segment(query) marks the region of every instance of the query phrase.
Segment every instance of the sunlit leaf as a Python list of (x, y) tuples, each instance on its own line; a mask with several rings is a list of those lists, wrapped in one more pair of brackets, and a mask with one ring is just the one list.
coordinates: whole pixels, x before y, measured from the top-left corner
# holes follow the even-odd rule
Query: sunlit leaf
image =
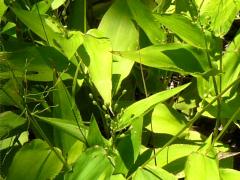
[[(99, 25), (99, 29), (103, 32), (104, 36), (108, 37), (111, 42), (113, 51), (119, 51), (136, 50), (138, 46), (138, 32), (131, 18), (131, 14), (127, 5), (126, 0), (116, 0), (104, 15)], [(122, 80), (126, 78), (129, 74), (133, 66), (134, 62), (129, 60), (125, 58), (122, 58), (118, 56), (113, 56), (112, 71), (113, 77), (112, 75), (113, 83), (113, 93), (115, 94), (120, 87)]]
[(217, 0), (211, 1), (213, 0), (205, 0), (203, 1), (199, 0), (197, 1), (199, 8), (201, 5), (200, 12), (200, 16), (201, 22), (205, 24), (208, 27), (210, 23), (210, 29), (215, 32), (216, 36), (222, 36), (226, 34), (229, 30), (236, 16), (240, 9), (240, 1), (238, 0), (226, 0), (228, 1)]
[(151, 125), (149, 124), (146, 128), (149, 130), (153, 130), (154, 133), (161, 133), (175, 135), (184, 127), (187, 121), (187, 120), (183, 114), (179, 113), (175, 110), (173, 108), (166, 106), (168, 105), (163, 104), (159, 103), (161, 104), (156, 105), (152, 114), (151, 123), (153, 124)]
[(240, 171), (239, 171), (232, 169), (225, 169), (221, 168), (219, 169), (220, 173), (220, 176), (222, 180), (238, 180), (240, 176)]
[(172, 89), (163, 91), (155, 94), (149, 97), (139, 101), (131, 105), (125, 109), (123, 114), (119, 120), (118, 123), (117, 129), (120, 130), (130, 125), (134, 119), (142, 115), (143, 115), (150, 110), (157, 104), (161, 102), (163, 102), (168, 99), (185, 89), (185, 88), (189, 86), (189, 84), (186, 84), (179, 87)]
[(90, 63), (86, 65), (88, 65), (88, 67), (90, 78), (96, 87), (98, 91), (102, 97), (106, 105), (107, 104), (111, 104), (112, 95), (111, 90), (112, 92), (112, 55), (110, 51), (112, 50), (111, 44), (109, 40), (110, 39), (105, 38), (100, 31), (96, 29), (91, 29), (84, 37), (84, 46), (90, 58)]

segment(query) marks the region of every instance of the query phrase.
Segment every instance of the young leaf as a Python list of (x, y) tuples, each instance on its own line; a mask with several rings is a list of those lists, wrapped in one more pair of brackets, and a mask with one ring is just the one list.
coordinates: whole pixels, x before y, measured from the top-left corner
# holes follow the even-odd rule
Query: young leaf
[(128, 0), (128, 5), (134, 19), (137, 23), (144, 31), (150, 40), (153, 44), (159, 44), (164, 41), (165, 37), (165, 35), (163, 31), (154, 19), (154, 18), (150, 10), (139, 0)]
[(204, 33), (201, 30), (196, 24), (193, 24), (191, 20), (186, 17), (185, 17), (182, 15), (176, 14), (166, 15), (162, 15), (154, 14), (154, 16), (158, 22), (159, 22), (175, 33), (185, 41), (189, 44), (196, 47), (204, 49), (206, 48), (205, 41)]
[(105, 104), (110, 104), (111, 106), (112, 93), (111, 95), (112, 87), (112, 54), (109, 52), (113, 50), (112, 49), (109, 39), (103, 37), (102, 33), (99, 30), (95, 29), (91, 29), (84, 37), (84, 46), (90, 58), (90, 63), (88, 67), (90, 78), (96, 87), (103, 99)]
[(189, 86), (189, 84), (186, 84), (179, 87), (172, 89), (163, 91), (155, 94), (149, 97), (139, 101), (131, 105), (125, 109), (123, 114), (119, 120), (118, 122), (118, 126), (117, 130), (120, 130), (125, 128), (130, 125), (131, 125), (132, 121), (136, 118), (143, 115), (150, 110), (157, 104), (161, 102), (163, 102), (168, 99), (185, 89), (185, 88)]
[(73, 166), (73, 171), (68, 174), (66, 179), (69, 180), (73, 180), (92, 179), (109, 179), (113, 171), (113, 167), (107, 156), (106, 152), (103, 148), (97, 147), (93, 147), (88, 149), (80, 156), (80, 157)]
[[(52, 179), (57, 175), (59, 174), (63, 166), (62, 162), (52, 149), (51, 149), (47, 143), (41, 140), (37, 139), (31, 142), (24, 145), (16, 154), (10, 166), (7, 178), (9, 180), (15, 180), (17, 179), (26, 180), (39, 179), (37, 180), (48, 179)], [(61, 152), (59, 149), (55, 148), (56, 151), (61, 158)]]

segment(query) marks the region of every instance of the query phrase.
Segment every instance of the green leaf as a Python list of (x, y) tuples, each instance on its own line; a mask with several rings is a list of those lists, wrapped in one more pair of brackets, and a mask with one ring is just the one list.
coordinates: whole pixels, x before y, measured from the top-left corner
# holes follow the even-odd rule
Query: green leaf
[(84, 37), (84, 46), (90, 58), (90, 62), (88, 66), (88, 67), (90, 78), (96, 87), (103, 99), (105, 104), (110, 104), (111, 106), (112, 93), (111, 95), (112, 87), (112, 54), (109, 52), (113, 50), (112, 49), (109, 39), (103, 37), (102, 33), (99, 30), (95, 29), (91, 29)]
[(87, 129), (85, 126), (80, 125), (80, 130), (77, 124), (75, 123), (70, 122), (69, 120), (65, 120), (60, 118), (53, 118), (38, 116), (35, 115), (38, 119), (51, 125), (63, 131), (79, 140), (85, 143), (86, 143)]
[[(98, 28), (103, 32), (104, 36), (108, 37), (111, 42), (113, 51), (119, 51), (136, 50), (138, 46), (138, 38), (139, 34), (134, 24), (131, 19), (131, 13), (127, 5), (126, 0), (116, 0), (104, 15), (102, 19)], [(113, 83), (113, 93), (115, 94), (120, 87), (122, 80), (126, 78), (129, 74), (133, 66), (134, 62), (122, 57), (117, 56), (113, 56), (112, 72), (113, 76), (112, 75)]]
[(150, 110), (157, 104), (161, 102), (163, 102), (168, 99), (185, 89), (185, 88), (189, 86), (189, 84), (186, 84), (179, 87), (172, 89), (163, 91), (155, 94), (149, 97), (139, 101), (131, 105), (125, 109), (123, 114), (119, 120), (118, 123), (118, 128), (116, 129), (120, 130), (125, 128), (130, 125), (131, 125), (132, 121), (136, 118), (143, 115)]
[[(159, 133), (175, 135), (184, 127), (187, 121), (186, 117), (182, 114), (178, 112), (174, 109), (164, 104), (160, 103), (161, 104), (156, 105), (152, 114), (151, 122), (152, 124), (152, 129), (154, 133)], [(149, 130), (151, 130), (151, 125), (149, 124), (146, 128)]]
[(159, 44), (165, 40), (165, 35), (163, 31), (157, 23), (154, 18), (152, 14), (150, 9), (149, 9), (139, 0), (128, 0), (128, 5), (131, 11), (133, 18), (137, 23), (144, 31), (148, 37), (150, 41), (154, 44)]
[(141, 146), (142, 138), (142, 134), (143, 118), (141, 117), (140, 116), (137, 120), (132, 123), (132, 127), (131, 130), (126, 133), (124, 137), (119, 138), (117, 141), (118, 142), (116, 146), (120, 156), (117, 158), (116, 162), (115, 173), (118, 173), (127, 174), (128, 172), (132, 167), (137, 159), (139, 155)]
[(188, 180), (204, 180), (202, 179), (208, 180), (212, 180), (212, 179), (216, 180), (220, 180), (219, 172), (218, 167), (218, 163), (217, 159), (215, 159), (204, 154), (202, 154), (198, 152), (193, 152), (188, 158), (185, 167), (185, 179)]
[(73, 166), (73, 170), (71, 173), (67, 174), (67, 180), (73, 180), (92, 179), (109, 179), (113, 171), (113, 167), (107, 156), (106, 151), (102, 148), (98, 147), (94, 147), (86, 150), (80, 157)]
[(221, 180), (238, 180), (240, 176), (240, 171), (239, 171), (232, 169), (225, 169), (221, 168), (219, 169)]
[(53, 2), (51, 4), (52, 9), (54, 10), (58, 8), (65, 3), (66, 0), (53, 0)]
[[(58, 105), (58, 106), (53, 109), (53, 117), (59, 118), (59, 120), (61, 119), (68, 120), (70, 123), (82, 125), (82, 119), (79, 110), (78, 110), (76, 105), (66, 87), (60, 78), (56, 80), (55, 81), (55, 89), (53, 92), (53, 104)], [(74, 143), (77, 140), (64, 132), (57, 130), (59, 129), (54, 129), (54, 143), (55, 141), (57, 147), (61, 147), (63, 154), (67, 153), (69, 149)]]
[[(158, 167), (161, 167), (168, 171), (173, 173), (176, 174), (184, 170), (184, 165), (186, 161), (188, 156), (192, 153), (197, 151), (200, 147), (200, 145), (195, 144), (174, 144), (172, 145), (171, 145), (161, 151), (156, 158), (157, 163)], [(154, 166), (155, 165), (155, 161), (153, 160), (149, 162), (148, 165)], [(153, 151), (152, 154), (153, 155), (154, 155)], [(148, 149), (146, 152), (149, 151)]]
[(69, 59), (72, 57), (78, 48), (83, 42), (83, 36), (81, 32), (77, 31), (67, 31), (62, 25), (58, 23), (58, 21), (52, 18), (47, 15), (40, 15), (34, 12), (27, 11), (16, 8), (12, 8), (13, 11), (20, 20), (29, 28), (36, 34), (49, 43), (50, 46), (54, 47), (62, 53)]
[(68, 79), (74, 76), (75, 71), (76, 67), (70, 62), (60, 53), (53, 48), (49, 47), (28, 47), (30, 48), (25, 48), (21, 50), (13, 52), (0, 52), (0, 64), (3, 68), (0, 72), (0, 79), (8, 79), (12, 77), (13, 73), (15, 77), (20, 78), (25, 78), (25, 69), (26, 71), (26, 79), (34, 81), (53, 81), (53, 68), (59, 73), (65, 71), (61, 78), (64, 79)]
[(148, 166), (143, 168), (138, 168), (138, 169), (133, 176), (133, 180), (143, 180), (147, 179), (156, 180), (177, 180), (178, 178), (172, 174), (161, 168), (151, 167), (152, 166)]
[(228, 0), (223, 2), (222, 0), (213, 0), (215, 1), (210, 0), (206, 0), (202, 1), (198, 1), (198, 5), (201, 6), (200, 11), (200, 19), (203, 24), (205, 24), (208, 28), (210, 23), (210, 29), (215, 32), (216, 37), (217, 36), (224, 36), (229, 30), (236, 16), (240, 9), (240, 1), (238, 0)]
[(7, 111), (0, 114), (0, 139), (5, 138), (10, 135), (12, 131), (21, 128), (27, 122), (26, 119), (10, 111)]
[(202, 32), (200, 28), (189, 19), (188, 18), (183, 16), (183, 15), (176, 14), (166, 15), (162, 15), (154, 14), (154, 16), (158, 22), (159, 22), (175, 33), (186, 42), (191, 45), (196, 47), (204, 49), (206, 48), (205, 39), (204, 33)]
[(191, 46), (182, 44), (168, 44), (166, 45), (150, 46), (139, 50), (137, 51), (133, 51), (113, 52), (113, 53), (120, 56), (137, 62), (145, 65), (148, 66), (164, 70), (178, 72), (184, 74), (200, 75), (209, 70), (206, 57), (204, 51), (195, 49)]
[(51, 1), (53, 0), (42, 0), (44, 1), (39, 1), (33, 5), (32, 9), (31, 7), (31, 12), (39, 13), (38, 12), (41, 14), (44, 14), (49, 10), (51, 6)]
[(1, 19), (8, 7), (5, 5), (4, 0), (0, 0), (0, 22), (1, 20)]
[(99, 129), (98, 125), (94, 116), (92, 116), (91, 121), (89, 128), (89, 131), (87, 139), (88, 144), (90, 147), (96, 145), (102, 146), (104, 147), (106, 143), (105, 143), (106, 141), (104, 137), (102, 135)]
[[(48, 179), (52, 179), (58, 174), (59, 174), (63, 166), (62, 162), (61, 161), (55, 153), (48, 145), (47, 143), (41, 140), (37, 139), (31, 142), (26, 144), (17, 152), (9, 169), (8, 175), (7, 178), (9, 180), (14, 180), (18, 179), (25, 180), (32, 180), (34, 179), (39, 180)], [(61, 152), (59, 149), (55, 148), (56, 151), (61, 158)]]

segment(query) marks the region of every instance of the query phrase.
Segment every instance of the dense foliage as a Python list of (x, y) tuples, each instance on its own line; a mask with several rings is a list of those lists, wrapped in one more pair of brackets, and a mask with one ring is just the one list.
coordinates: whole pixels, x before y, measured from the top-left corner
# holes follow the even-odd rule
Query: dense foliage
[(0, 78), (1, 82), (0, 97), (0, 179), (14, 180), (53, 179), (79, 180), (96, 179), (161, 179), (166, 180), (184, 178), (188, 180), (240, 180), (240, 172), (234, 168), (234, 157), (239, 154), (237, 145), (228, 143), (227, 135), (240, 130), (240, 37), (239, 20), (240, 0), (117, 0), (113, 1), (81, 0), (0, 0)]

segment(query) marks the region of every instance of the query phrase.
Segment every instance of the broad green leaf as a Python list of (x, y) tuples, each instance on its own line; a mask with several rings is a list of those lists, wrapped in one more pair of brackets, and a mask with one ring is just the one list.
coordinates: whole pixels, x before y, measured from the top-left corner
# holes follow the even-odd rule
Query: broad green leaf
[[(72, 98), (68, 90), (64, 84), (61, 79), (57, 79), (56, 81), (55, 79), (55, 89), (53, 92), (53, 104), (59, 105), (56, 107), (54, 107), (53, 112), (53, 117), (61, 119), (67, 120), (71, 123), (82, 125), (82, 121), (79, 110), (78, 110), (74, 101), (72, 101)], [(54, 141), (57, 147), (61, 147), (63, 154), (67, 153), (69, 149), (74, 143), (76, 139), (62, 131), (57, 130), (59, 129), (54, 128), (54, 133), (53, 131), (54, 137)]]
[(27, 11), (16, 8), (12, 8), (13, 11), (20, 20), (29, 28), (36, 34), (46, 41), (49, 45), (54, 47), (62, 53), (69, 59), (72, 57), (78, 48), (83, 42), (83, 36), (81, 32), (79, 31), (69, 31), (65, 29), (62, 25), (58, 23), (58, 21), (52, 18), (47, 15), (40, 15), (34, 12)]
[[(138, 38), (139, 34), (134, 24), (131, 19), (131, 13), (128, 8), (126, 0), (116, 0), (108, 10), (103, 17), (98, 28), (103, 32), (104, 36), (108, 37), (111, 42), (113, 51), (119, 51), (136, 50), (138, 46)], [(122, 80), (126, 78), (129, 74), (133, 66), (134, 62), (125, 58), (122, 58), (118, 56), (113, 56), (112, 71), (113, 91), (114, 95), (120, 87)]]
[(191, 45), (196, 47), (204, 49), (206, 48), (205, 39), (204, 33), (202, 32), (200, 28), (189, 19), (188, 18), (178, 14), (165, 15), (161, 15), (155, 14), (154, 16), (158, 22), (159, 22), (175, 33), (186, 42)]
[(113, 171), (113, 167), (107, 156), (106, 152), (103, 148), (97, 147), (93, 147), (88, 149), (80, 156), (80, 157), (73, 166), (73, 171), (68, 174), (66, 179), (69, 180), (74, 180), (93, 179), (109, 179)]
[(58, 8), (65, 3), (66, 0), (53, 0), (53, 2), (51, 4), (52, 9), (54, 10)]
[[(9, 180), (14, 180), (18, 179), (25, 180), (31, 180), (36, 179), (34, 180), (52, 179), (57, 175), (59, 174), (63, 166), (62, 161), (58, 158), (61, 157), (62, 159), (61, 152), (59, 149), (55, 148), (55, 152), (51, 149), (47, 143), (41, 140), (37, 139), (31, 142), (26, 144), (17, 152), (9, 169), (8, 175), (7, 178)], [(58, 156), (54, 153), (57, 152)]]
[(6, 111), (0, 114), (0, 139), (4, 138), (10, 135), (12, 131), (20, 128), (24, 126), (23, 125), (28, 121), (26, 119), (10, 111)]
[(184, 84), (186, 85), (183, 85), (173, 89), (163, 91), (155, 94), (149, 97), (139, 101), (131, 105), (124, 110), (123, 114), (119, 120), (118, 123), (118, 128), (116, 129), (120, 130), (125, 128), (130, 125), (131, 125), (132, 121), (138, 117), (143, 115), (150, 110), (157, 104), (166, 100), (177, 94), (190, 85), (188, 84)]
[(138, 168), (138, 169), (133, 176), (133, 180), (143, 180), (147, 179), (156, 180), (177, 180), (178, 178), (172, 174), (161, 168), (151, 167), (152, 166), (148, 166), (143, 168)]
[(205, 1), (198, 0), (198, 6), (202, 5), (201, 6), (200, 11), (200, 17), (201, 23), (208, 27), (210, 23), (210, 29), (215, 32), (216, 37), (217, 36), (224, 36), (229, 30), (236, 16), (240, 9), (240, 0), (226, 0), (228, 1), (217, 0), (211, 1), (213, 0), (203, 0)]
[(0, 22), (3, 15), (7, 9), (8, 7), (5, 5), (4, 0), (0, 0)]
[[(178, 112), (174, 109), (164, 104), (160, 103), (161, 104), (156, 105), (152, 114), (151, 122), (152, 124), (152, 129), (154, 133), (161, 133), (175, 135), (184, 127), (187, 121), (186, 117), (182, 114)], [(146, 128), (149, 130), (151, 130), (151, 125), (149, 124)]]
[(240, 171), (239, 171), (232, 169), (225, 169), (221, 168), (219, 169), (221, 180), (239, 180), (240, 175)]
[(149, 9), (139, 0), (127, 0), (129, 8), (131, 11), (133, 18), (137, 23), (144, 31), (148, 37), (150, 41), (154, 44), (159, 44), (165, 40), (165, 35), (163, 31), (155, 20), (152, 14), (150, 9)]
[(66, 120), (58, 118), (53, 118), (38, 116), (36, 116), (38, 119), (51, 125), (59, 129), (81, 141), (85, 143), (86, 143), (87, 129), (85, 126), (80, 125), (80, 130), (76, 123), (73, 123), (68, 120)]
[(180, 72), (178, 73), (187, 74), (198, 75), (202, 74), (206, 71), (209, 71), (207, 60), (205, 54), (202, 50), (198, 50), (192, 47), (192, 46), (181, 44), (168, 44), (166, 45), (159, 45), (151, 46), (141, 49), (137, 51), (133, 51), (113, 52), (113, 53), (120, 56), (137, 62), (145, 65), (148, 66), (169, 71)]
[(212, 179), (216, 180), (220, 180), (219, 172), (218, 167), (218, 163), (217, 159), (212, 158), (207, 156), (207, 155), (199, 153), (200, 152), (193, 152), (188, 158), (185, 167), (185, 179), (188, 180), (212, 180)]
[(28, 47), (30, 48), (25, 48), (21, 50), (13, 52), (0, 52), (0, 64), (2, 68), (0, 74), (0, 79), (8, 79), (12, 77), (14, 71), (14, 76), (18, 78), (25, 78), (25, 71), (26, 73), (26, 79), (34, 81), (53, 81), (53, 68), (58, 72), (65, 72), (61, 78), (64, 79), (68, 79), (74, 76), (75, 71), (76, 67), (72, 63), (67, 60), (67, 58), (53, 48), (49, 47)]
[[(227, 49), (222, 59), (223, 72), (222, 77), (222, 89), (224, 89), (234, 81), (236, 80), (240, 73), (240, 34), (240, 30), (230, 45)], [(229, 93), (228, 93), (223, 96), (229, 96)]]
[(88, 66), (89, 74), (90, 78), (96, 87), (103, 99), (105, 104), (110, 104), (111, 106), (112, 92), (111, 94), (112, 88), (112, 55), (110, 51), (112, 51), (111, 43), (110, 43), (109, 39), (105, 38), (100, 31), (96, 29), (91, 29), (84, 37), (84, 46), (90, 58), (90, 62)]
[(90, 126), (89, 125), (89, 130), (87, 140), (88, 146), (91, 146), (89, 147), (96, 145), (102, 146), (104, 147), (106, 143), (106, 141), (104, 137), (102, 135), (99, 129), (98, 125), (94, 116), (92, 116)]

